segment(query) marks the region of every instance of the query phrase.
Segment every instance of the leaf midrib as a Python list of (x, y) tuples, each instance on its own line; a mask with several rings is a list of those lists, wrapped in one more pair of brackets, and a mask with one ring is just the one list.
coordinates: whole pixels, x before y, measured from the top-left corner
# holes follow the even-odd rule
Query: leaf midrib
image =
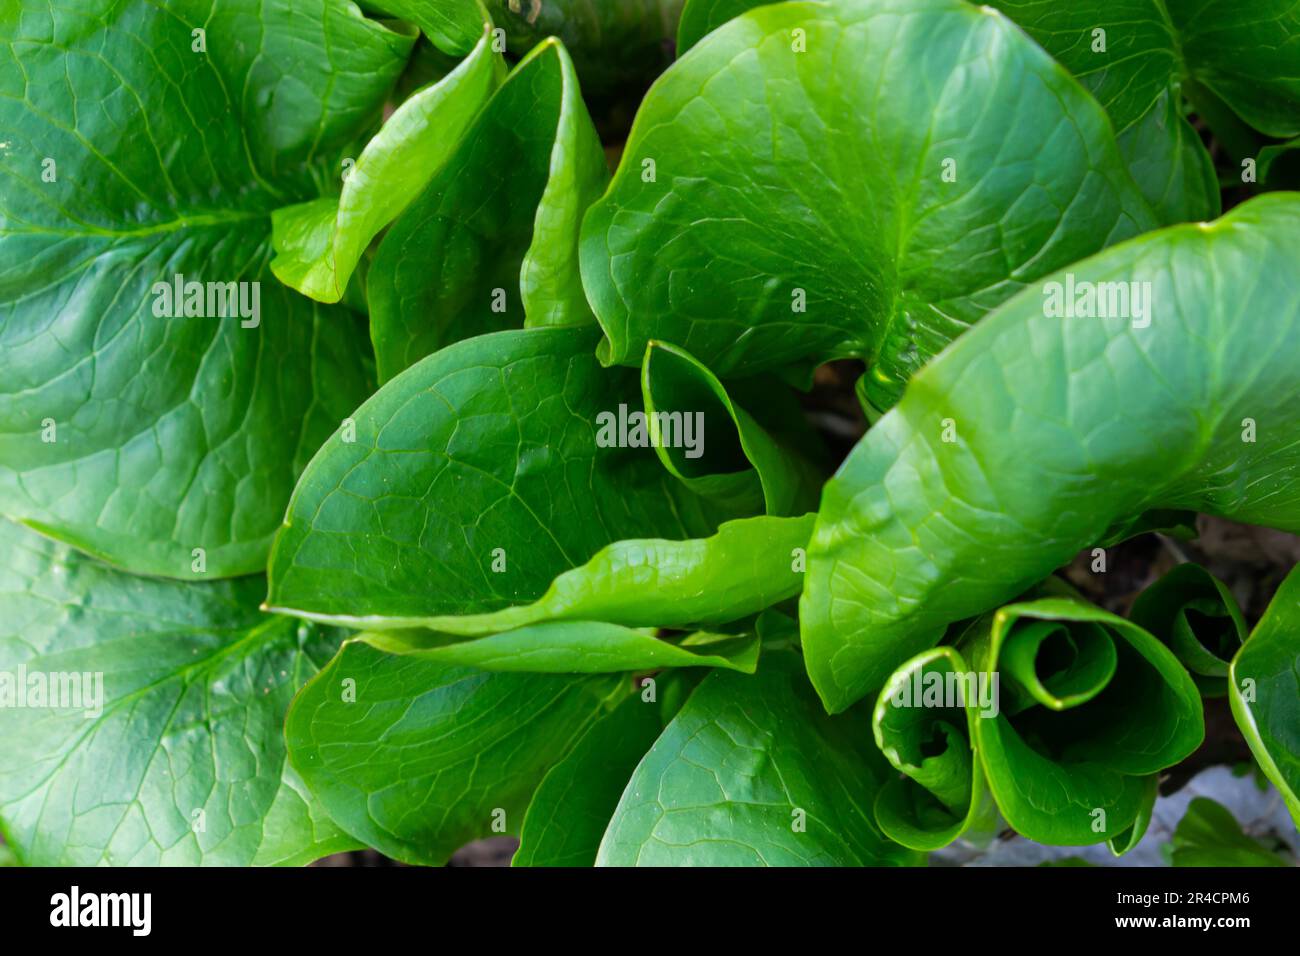
[(136, 238), (170, 233), (183, 230), (226, 226), (258, 219), (270, 219), (270, 211), (233, 211), (208, 213), (177, 218), (139, 228), (110, 229), (85, 223), (76, 223), (80, 227), (63, 229), (46, 227), (18, 228), (8, 227), (0, 231), (0, 237), (22, 235), (91, 236), (102, 236), (114, 238)]

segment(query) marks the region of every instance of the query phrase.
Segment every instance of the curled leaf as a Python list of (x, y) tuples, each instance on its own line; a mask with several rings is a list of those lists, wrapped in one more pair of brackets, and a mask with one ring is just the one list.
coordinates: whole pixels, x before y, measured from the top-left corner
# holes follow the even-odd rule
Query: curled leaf
[(1170, 651), (1143, 629), (1081, 601), (1063, 598), (1044, 598), (1004, 607), (967, 631), (957, 646), (998, 696), (998, 706), (982, 710), (973, 723), (973, 743), (999, 810), (1011, 826), (1029, 839), (1060, 845), (1081, 845), (1111, 840), (1113, 848), (1126, 848), (1150, 811), (1152, 776), (1187, 757), (1200, 745), (1204, 735), (1202, 707), (1195, 685)]
[[(760, 396), (756, 388), (741, 388), (753, 401), (752, 409), (763, 417), (762, 423), (734, 398), (716, 376), (685, 351), (666, 343), (654, 341), (648, 343), (642, 366), (642, 392), (649, 435), (664, 466), (695, 492), (709, 498), (753, 502), (752, 507), (772, 515), (802, 514), (815, 510), (822, 476), (790, 433), (807, 428), (791, 391), (779, 382), (763, 381), (766, 392)], [(694, 434), (694, 447), (680, 439)]]
[[(943, 646), (925, 651), (901, 665), (886, 683), (873, 709), (872, 726), (876, 744), (900, 775), (885, 781), (874, 803), (875, 818), (887, 837), (913, 849), (933, 851), (961, 837), (981, 842), (992, 837), (998, 816), (974, 747), (974, 724), (983, 706), (993, 704), (992, 699), (981, 701), (978, 683), (958, 650)], [(926, 694), (935, 695), (934, 705), (927, 704)]]
[(1129, 613), (1130, 620), (1149, 631), (1172, 649), (1205, 696), (1222, 696), (1228, 691), (1225, 680), (1231, 660), (1246, 638), (1248, 629), (1237, 601), (1225, 584), (1197, 564), (1179, 564), (1138, 596)]

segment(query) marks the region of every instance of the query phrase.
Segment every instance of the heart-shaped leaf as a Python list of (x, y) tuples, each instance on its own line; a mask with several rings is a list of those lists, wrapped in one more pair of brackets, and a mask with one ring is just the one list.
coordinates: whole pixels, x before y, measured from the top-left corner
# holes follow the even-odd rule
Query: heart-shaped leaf
[(775, 4), (739, 16), (702, 40), (660, 78), (643, 103), (611, 186), (582, 225), (582, 266), (587, 295), (608, 338), (602, 356), (618, 365), (639, 362), (649, 339), (665, 339), (685, 348), (721, 378), (852, 355), (869, 360), (868, 396), (878, 408), (892, 404), (910, 374), (972, 323), (1024, 286), (1052, 270), (1157, 225), (1153, 214), (1126, 171), (1108, 120), (1092, 98), (1006, 18), (957, 0), (877, 0), (866, 2)]

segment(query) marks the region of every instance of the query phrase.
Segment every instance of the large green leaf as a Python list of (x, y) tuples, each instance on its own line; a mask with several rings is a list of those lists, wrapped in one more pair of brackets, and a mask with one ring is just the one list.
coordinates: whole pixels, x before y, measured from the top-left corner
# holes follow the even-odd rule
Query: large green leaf
[(1172, 649), (1205, 696), (1224, 696), (1227, 692), (1227, 677), (1231, 660), (1248, 635), (1248, 629), (1238, 603), (1226, 585), (1197, 564), (1184, 563), (1176, 566), (1138, 596), (1129, 613), (1129, 619), (1151, 633)]
[[(1300, 368), (1300, 280), (1293, 254), (1300, 237), (1300, 196), (1274, 193), (1241, 205), (1214, 224), (1172, 227), (1107, 251), (1014, 298), (919, 373), (900, 404), (876, 423), (824, 490), (801, 606), (803, 641), (813, 682), (829, 708), (839, 710), (880, 685), (895, 666), (939, 640), (947, 623), (977, 614), (1013, 597), (1127, 520), (1155, 508), (1185, 508), (1294, 531), (1300, 530)], [(1146, 283), (1141, 317), (1055, 318), (1051, 303), (1071, 279), (1082, 298), (1085, 282)]]
[[(197, 865), (300, 864), (356, 845), (335, 827), (286, 760), (281, 726), (292, 694), (327, 661), (339, 641), (338, 631), (258, 612), (263, 583), (259, 576), (208, 584), (189, 584), (128, 576), (7, 522), (0, 521), (0, 822), (6, 838), (30, 865)], [(44, 698), (33, 696), (40, 687), (51, 688)]]
[[(968, 632), (958, 646), (997, 697), (996, 707), (981, 709), (972, 724), (975, 750), (1001, 814), (1018, 832), (1032, 840), (1059, 845), (1081, 845), (1113, 840), (1123, 849), (1124, 835), (1150, 808), (1152, 776), (1189, 756), (1204, 739), (1203, 707), (1195, 685), (1169, 649), (1139, 627), (1081, 601), (1064, 598), (1046, 598), (1004, 607)], [(976, 709), (983, 701), (966, 703)]]
[(627, 698), (620, 706), (597, 721), (541, 782), (529, 806), (520, 835), (520, 846), (512, 861), (512, 866), (590, 866), (595, 863), (600, 841), (635, 767), (662, 731), (661, 706), (638, 695)]
[[(364, 332), (346, 310), (322, 308), (282, 287), (268, 272), (272, 210), (320, 195), (318, 180), (338, 175), (341, 151), (373, 123), (414, 39), (364, 17), (346, 0), (179, 0), (166, 5), (95, 0), (53, 4), (22, 0), (0, 14), (0, 470), (0, 512), (134, 571), (177, 577), (221, 576), (259, 571), (297, 474), (317, 446), (369, 390), (360, 357), (367, 353)], [(245, 285), (242, 312), (219, 317), (219, 295), (201, 295), (203, 317), (186, 316), (162, 294), (182, 276), (186, 281)]]
[(919, 856), (885, 840), (870, 815), (873, 796), (886, 776), (882, 759), (872, 743), (868, 712), (837, 718), (826, 716), (809, 686), (797, 653), (779, 651), (768, 654), (754, 677), (714, 671), (699, 686), (640, 763), (625, 790), (601, 844), (597, 860), (599, 865), (894, 865), (919, 862)]
[(446, 159), (499, 82), (505, 66), (500, 56), (491, 51), (490, 38), (485, 35), (468, 57), (446, 76), (413, 94), (400, 105), (359, 156), (345, 179), (339, 198), (327, 197), (278, 210), (273, 215), (273, 245), (277, 254), (270, 267), (281, 281), (320, 302), (338, 302), (344, 295), (349, 279), (371, 240), (415, 198)]
[[(270, 561), (270, 605), (375, 626), (380, 618), (426, 619), (493, 612), (541, 599), (557, 575), (584, 564), (610, 542), (656, 535), (689, 539), (712, 533), (728, 513), (694, 496), (662, 468), (651, 448), (602, 447), (597, 441), (598, 416), (637, 396), (636, 371), (601, 369), (593, 354), (599, 331), (592, 327), (517, 330), (483, 336), (446, 348), (392, 380), (355, 413), (355, 441), (341, 430), (321, 449), (297, 486)], [(488, 622), (488, 630), (499, 630), (500, 619)]]
[(892, 404), (910, 373), (977, 319), (1035, 278), (1157, 224), (1126, 170), (1105, 114), (1080, 86), (1005, 18), (956, 0), (848, 0), (779, 4), (755, 9), (711, 33), (665, 73), (645, 98), (610, 189), (583, 222), (582, 268), (589, 299), (609, 339), (602, 356), (615, 363), (639, 362), (648, 339), (666, 339), (688, 350), (720, 377), (851, 355), (869, 359), (868, 395), (878, 408)]
[(1296, 823), (1300, 827), (1300, 654), (1300, 567), (1288, 575), (1252, 634), (1233, 659), (1229, 675), (1230, 703), (1236, 721), (1260, 766), (1282, 795)]
[(285, 732), (293, 765), (340, 827), (384, 854), (412, 864), (441, 865), (463, 843), (499, 832), (518, 833), (530, 797), (545, 774), (601, 715), (632, 689), (626, 678), (492, 673), (382, 653), (363, 642), (352, 641), (302, 690), (289, 711)]
[(1087, 86), (1109, 112), (1120, 131), (1139, 120), (1165, 92), (1193, 85), (1209, 89), (1256, 129), (1276, 137), (1300, 134), (1300, 10), (1292, 0), (1095, 0), (1061, 3), (1054, 0), (992, 0), (991, 4), (1011, 17)]
[(578, 229), (587, 206), (599, 196), (608, 178), (603, 152), (580, 95), (569, 57), (557, 40), (541, 45), (514, 69), (416, 199), (395, 222), (378, 247), (368, 278), (371, 329), (381, 382), (441, 347), (476, 334), (525, 325), (560, 325), (591, 321), (578, 270)]

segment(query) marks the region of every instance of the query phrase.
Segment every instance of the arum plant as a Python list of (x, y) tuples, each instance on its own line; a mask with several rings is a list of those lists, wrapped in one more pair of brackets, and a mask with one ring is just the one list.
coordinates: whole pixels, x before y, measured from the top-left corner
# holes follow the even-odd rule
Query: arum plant
[(1257, 622), (1209, 573), (1186, 564), (1150, 588), (1123, 619), (1064, 591), (1053, 573), (1081, 552), (1100, 564), (1124, 539), (1170, 528), (1191, 535), (1201, 512), (1300, 533), (1300, 196), (1282, 191), (1300, 112), (1288, 56), (1300, 43), (1295, 10), (1268, 0), (1257, 17), (1226, 1), (975, 5), (959, 0), (611, 0), (261, 0), (17, 2), (0, 29), (0, 832), (22, 863), (293, 865), (364, 846), (410, 864), (441, 865), (468, 840), (515, 835), (517, 865), (915, 865), (956, 839), (978, 844), (1008, 829), (1046, 843), (1130, 849), (1143, 839), (1162, 774), (1191, 758), (1223, 693), (1261, 767), (1299, 819), (1296, 575)]

